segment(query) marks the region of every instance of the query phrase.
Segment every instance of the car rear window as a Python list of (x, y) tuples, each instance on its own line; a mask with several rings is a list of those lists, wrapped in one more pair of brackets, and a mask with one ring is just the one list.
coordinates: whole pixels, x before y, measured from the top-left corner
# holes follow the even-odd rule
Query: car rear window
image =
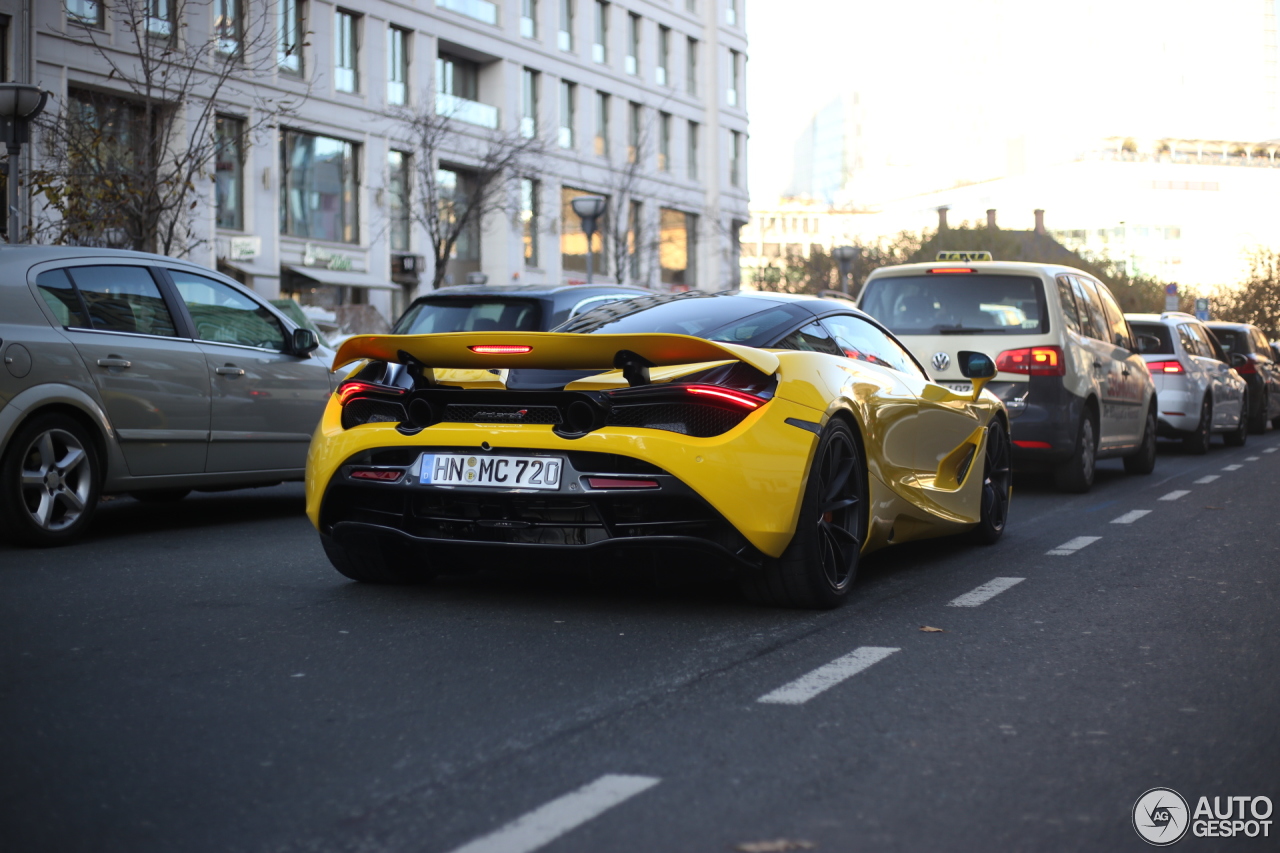
[(539, 303), (533, 300), (451, 297), (437, 297), (420, 301), (411, 306), (393, 328), (393, 334), (424, 334), (469, 331), (539, 331), (541, 312)]
[(557, 329), (581, 333), (669, 333), (690, 335), (720, 342), (730, 342), (753, 346), (769, 346), (800, 320), (812, 318), (812, 314), (797, 306), (753, 297), (711, 296), (688, 297), (681, 293), (674, 297), (646, 297), (612, 308), (607, 305), (580, 315)]
[(876, 279), (869, 283), (860, 307), (896, 334), (1037, 334), (1049, 331), (1043, 286), (1040, 279), (1027, 276), (976, 274), (928, 274), (913, 276), (893, 276)]
[(1211, 331), (1218, 341), (1223, 350), (1229, 355), (1233, 353), (1249, 354), (1252, 350), (1248, 332), (1229, 328), (1213, 327)]
[(1160, 342), (1159, 347), (1152, 349), (1144, 349), (1142, 354), (1174, 354), (1175, 350), (1169, 328), (1161, 323), (1147, 323), (1130, 321), (1129, 325), (1135, 335), (1147, 335), (1157, 338)]

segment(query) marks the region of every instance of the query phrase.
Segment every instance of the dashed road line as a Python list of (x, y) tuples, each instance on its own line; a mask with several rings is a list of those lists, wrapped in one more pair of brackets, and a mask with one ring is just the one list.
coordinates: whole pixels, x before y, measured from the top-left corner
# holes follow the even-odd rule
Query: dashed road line
[(1159, 498), (1160, 501), (1175, 501), (1191, 492), (1188, 490), (1175, 490)]
[(1207, 475), (1194, 481), (1194, 484), (1206, 484), (1211, 483), (1216, 480), (1220, 478), (1220, 475)]
[(1023, 581), (1025, 578), (998, 577), (949, 602), (947, 606), (960, 607), (976, 607)]
[(1054, 549), (1047, 551), (1045, 555), (1063, 556), (1070, 555), (1102, 538), (1098, 536), (1080, 536), (1072, 539)]
[(452, 853), (529, 853), (547, 844), (608, 810), (658, 784), (660, 780), (652, 777), (609, 774), (601, 777), (581, 788), (539, 807), (492, 833), (455, 849)]
[(864, 646), (813, 671), (758, 698), (756, 702), (797, 705), (803, 704), (823, 692), (900, 650), (896, 648)]
[(1112, 520), (1111, 524), (1130, 524), (1151, 513), (1151, 510), (1132, 510)]
[(1231, 465), (1223, 466), (1222, 470), (1227, 471), (1234, 471), (1239, 469), (1244, 466), (1237, 464), (1233, 464)]
[(1271, 453), (1276, 452), (1278, 448), (1276, 447), (1269, 447), (1271, 448), (1266, 448), (1261, 452), (1267, 453)]
[(1248, 456), (1250, 457), (1246, 457), (1245, 461), (1250, 461), (1248, 462), (1256, 461), (1260, 461), (1261, 457), (1255, 456)]

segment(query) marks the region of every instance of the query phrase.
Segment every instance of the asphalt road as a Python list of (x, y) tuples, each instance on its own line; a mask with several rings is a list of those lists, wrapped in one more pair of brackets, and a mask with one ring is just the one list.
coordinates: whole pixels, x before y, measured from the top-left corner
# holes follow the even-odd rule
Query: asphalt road
[[(1197, 458), (1164, 448), (1153, 476), (1125, 477), (1118, 461), (1102, 463), (1093, 493), (1063, 497), (1042, 480), (1018, 478), (1008, 533), (994, 548), (945, 539), (886, 550), (864, 562), (851, 602), (833, 613), (778, 611), (743, 604), (724, 584), (487, 572), (405, 589), (353, 585), (330, 568), (304, 515), (301, 486), (205, 495), (158, 507), (123, 498), (105, 504), (83, 543), (55, 551), (0, 551), (0, 849), (15, 851), (457, 851), (717, 851), (782, 839), (828, 851), (1009, 850), (1147, 850), (1131, 824), (1134, 801), (1149, 788), (1166, 785), (1188, 798), (1266, 795), (1280, 805), (1280, 433)], [(1176, 850), (1278, 849), (1280, 813), (1267, 839), (1183, 837)]]

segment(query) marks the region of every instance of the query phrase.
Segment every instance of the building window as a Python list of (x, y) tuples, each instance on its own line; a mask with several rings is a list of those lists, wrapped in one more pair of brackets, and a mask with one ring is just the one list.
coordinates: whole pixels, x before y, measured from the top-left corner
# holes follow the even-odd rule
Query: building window
[(479, 126), (496, 129), (498, 125), (498, 111), (496, 107), (478, 102), (479, 78), (479, 65), (473, 62), (446, 54), (440, 54), (437, 59), (436, 79), (437, 85), (437, 113)]
[(639, 63), (641, 28), (641, 19), (639, 15), (632, 13), (628, 13), (628, 50), (625, 60), (625, 73), (635, 76), (639, 74)]
[(738, 0), (727, 0), (726, 11), (726, 23), (730, 26), (737, 26), (738, 20)]
[(642, 130), (642, 120), (643, 116), (641, 103), (630, 102), (628, 108), (628, 140), (627, 163), (636, 163), (641, 154)]
[(389, 25), (387, 32), (387, 65), (388, 81), (387, 102), (393, 105), (405, 105), (408, 101), (409, 60), (409, 46), (410, 34), (407, 30)]
[(521, 104), (520, 135), (526, 138), (533, 138), (537, 131), (538, 103), (538, 96), (540, 85), (540, 73), (526, 67), (522, 73)]
[[(561, 257), (562, 269), (566, 272), (586, 273), (587, 244), (580, 217), (572, 209), (572, 199), (585, 195), (599, 195), (585, 191), (564, 186), (561, 191)], [(597, 223), (597, 229), (592, 241), (593, 273), (602, 277), (607, 274), (607, 255), (604, 244), (608, 228), (603, 215)]]
[[(440, 219), (446, 230), (450, 230), (458, 219), (468, 215), (468, 209), (474, 198), (477, 182), (473, 172), (442, 168), (437, 170), (438, 195), (440, 208)], [(458, 237), (450, 259), (466, 262), (478, 262), (480, 258), (480, 222), (472, 215)]]
[(524, 177), (521, 181), (521, 209), (520, 218), (522, 227), (524, 262), (526, 267), (539, 267), (538, 236), (539, 230), (538, 213), (540, 190), (540, 182)]
[(698, 40), (691, 38), (687, 39), (687, 75), (686, 86), (688, 94), (696, 96), (697, 90), (698, 49), (699, 45)]
[(537, 0), (521, 0), (521, 7), (520, 30), (522, 37), (530, 39), (537, 39)]
[(695, 268), (697, 216), (673, 209), (661, 208), (659, 212), (659, 259), (661, 267), (661, 283), (688, 289), (696, 286)]
[(572, 150), (575, 146), (574, 134), (577, 93), (576, 84), (562, 80), (560, 88), (560, 123), (558, 131), (558, 141), (559, 147)]
[(594, 140), (594, 149), (596, 156), (610, 157), (609, 136), (609, 114), (611, 106), (610, 95), (598, 91), (596, 101), (596, 130)]
[(671, 166), (671, 151), (672, 115), (665, 113), (660, 113), (659, 130), (658, 170), (664, 172), (670, 172)]
[(304, 23), (304, 0), (279, 0), (278, 11), (278, 41), (277, 48), (279, 69), (290, 73), (300, 75), (304, 72), (302, 51), (305, 32)]
[(593, 61), (599, 64), (606, 64), (608, 60), (608, 29), (609, 3), (604, 0), (594, 0), (595, 14), (594, 41), (592, 49), (592, 55)]
[(215, 190), (218, 228), (240, 231), (244, 230), (243, 213), (243, 148), (244, 122), (236, 118), (219, 115), (216, 119)]
[(498, 16), (497, 5), (489, 0), (437, 0), (437, 7), (445, 8), (487, 24), (493, 25), (497, 23)]
[(335, 14), (335, 55), (334, 62), (335, 90), (343, 92), (356, 92), (358, 88), (358, 50), (357, 15), (343, 10), (338, 10)]
[(228, 56), (240, 54), (243, 37), (241, 0), (216, 0), (215, 11), (215, 29), (216, 43), (218, 51)]
[(146, 28), (148, 36), (166, 39), (172, 35), (173, 29), (173, 5), (172, 0), (146, 0), (146, 9), (147, 13)]
[(292, 130), (283, 130), (280, 137), (281, 201), (280, 210), (281, 234), (327, 241), (358, 243), (357, 170), (357, 146), (350, 142)]
[(687, 147), (687, 173), (690, 180), (698, 180), (699, 175), (698, 166), (699, 126), (697, 122), (688, 122)]
[(391, 252), (408, 252), (410, 248), (411, 218), (410, 207), (411, 196), (410, 155), (404, 152), (393, 150), (388, 152), (388, 196), (389, 240)]
[(731, 140), (730, 163), (729, 162), (730, 173), (729, 177), (731, 186), (736, 187), (741, 187), (742, 133), (735, 131), (731, 131)]
[(664, 86), (669, 84), (669, 67), (671, 32), (669, 27), (659, 26), (657, 64), (655, 68), (655, 80), (658, 85)]
[(691, 13), (697, 13), (697, 4), (696, 0), (686, 0), (686, 10)]
[(560, 16), (558, 38), (558, 48), (562, 51), (572, 51), (574, 47), (573, 33), (574, 23), (574, 0), (560, 0)]
[(741, 54), (737, 51), (731, 49), (729, 53), (730, 67), (730, 85), (727, 92), (727, 102), (729, 106), (738, 106), (741, 101), (740, 91), (741, 77)]
[(641, 278), (640, 260), (643, 247), (642, 235), (643, 231), (643, 202), (633, 200), (629, 203), (627, 236), (628, 242), (628, 259), (629, 275), (633, 282), (638, 282)]
[(103, 4), (97, 0), (66, 0), (66, 14), (69, 21), (83, 25), (99, 28), (103, 28), (105, 23)]

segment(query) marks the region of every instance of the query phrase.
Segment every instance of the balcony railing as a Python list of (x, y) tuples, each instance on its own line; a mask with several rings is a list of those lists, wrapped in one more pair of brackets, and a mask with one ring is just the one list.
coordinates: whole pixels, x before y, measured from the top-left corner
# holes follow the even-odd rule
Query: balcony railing
[(448, 93), (437, 92), (436, 107), (437, 114), (479, 126), (494, 129), (498, 128), (499, 112), (496, 107), (459, 97)]
[(462, 14), (487, 24), (496, 24), (498, 19), (498, 8), (496, 4), (487, 0), (437, 0), (437, 6)]

